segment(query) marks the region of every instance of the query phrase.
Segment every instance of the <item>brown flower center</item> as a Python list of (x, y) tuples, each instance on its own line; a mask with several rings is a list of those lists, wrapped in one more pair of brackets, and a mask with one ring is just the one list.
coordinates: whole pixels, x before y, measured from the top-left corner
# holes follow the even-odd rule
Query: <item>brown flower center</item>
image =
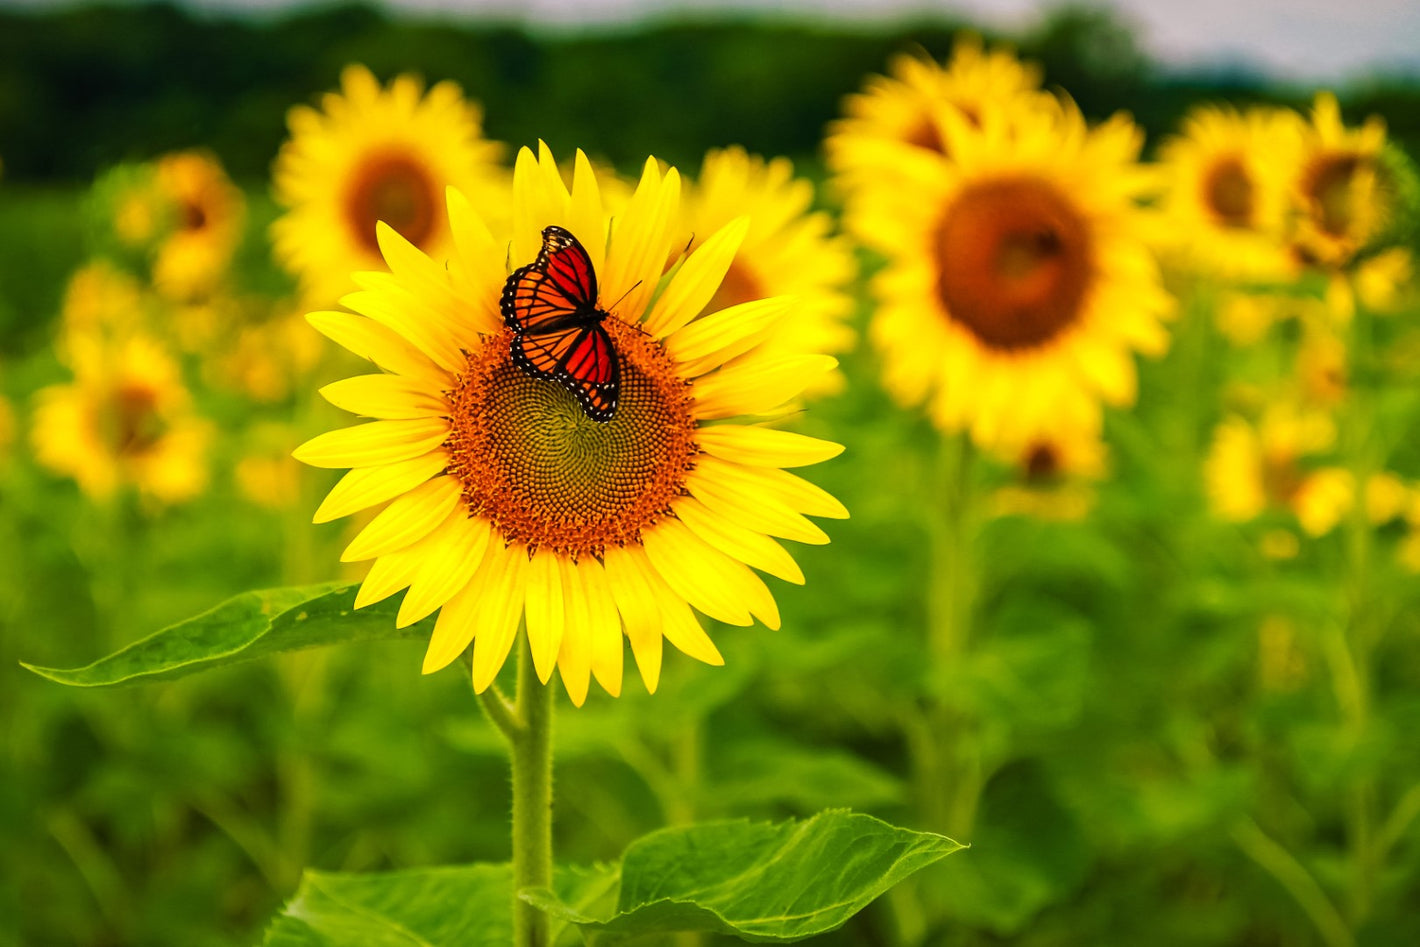
[(672, 500), (683, 492), (684, 480), (697, 452), (688, 389), (661, 346), (645, 333), (613, 316), (602, 323), (614, 340), (621, 360), (621, 386), (618, 409), (610, 423), (589, 420), (573, 395), (558, 383), (530, 377), (511, 362), (509, 330), (487, 338), (467, 355), (467, 364), (450, 396), (451, 432), (445, 446), (451, 460), (450, 471), (461, 480), (468, 511), (489, 518), (506, 541), (550, 548), (562, 554), (600, 556), (607, 546), (639, 543), (641, 532), (668, 514)]
[(1313, 163), (1306, 178), (1304, 191), (1313, 204), (1316, 224), (1331, 237), (1344, 237), (1349, 230), (1354, 218), (1353, 195), (1353, 180), (1362, 167), (1362, 157), (1353, 153), (1334, 153), (1322, 157)]
[(1042, 484), (1055, 479), (1060, 475), (1062, 468), (1061, 458), (1055, 446), (1047, 442), (1037, 441), (1031, 445), (1024, 455), (1022, 465), (1026, 482), (1033, 484)]
[(966, 328), (985, 346), (1002, 350), (1020, 350), (1045, 344), (1078, 319), (1092, 280), (1090, 233), (1082, 216), (1051, 184), (1031, 177), (984, 181), (969, 185), (952, 203), (935, 234), (938, 273), (936, 291), (949, 317)]
[(105, 435), (115, 455), (126, 456), (142, 455), (154, 447), (165, 433), (166, 426), (157, 409), (157, 396), (154, 390), (144, 385), (126, 384), (114, 391), (112, 400), (103, 422)]
[(189, 232), (202, 230), (207, 225), (208, 216), (204, 207), (198, 201), (184, 201), (181, 208), (182, 229)]
[(1254, 207), (1254, 185), (1240, 158), (1236, 156), (1229, 156), (1218, 161), (1210, 168), (1203, 182), (1204, 198), (1206, 204), (1223, 227), (1244, 228), (1251, 224)]
[(363, 246), (375, 254), (380, 253), (376, 237), (376, 222), (383, 221), (416, 246), (424, 248), (439, 226), (439, 203), (436, 184), (426, 167), (406, 154), (388, 153), (369, 157), (355, 172), (345, 200), (347, 222)]

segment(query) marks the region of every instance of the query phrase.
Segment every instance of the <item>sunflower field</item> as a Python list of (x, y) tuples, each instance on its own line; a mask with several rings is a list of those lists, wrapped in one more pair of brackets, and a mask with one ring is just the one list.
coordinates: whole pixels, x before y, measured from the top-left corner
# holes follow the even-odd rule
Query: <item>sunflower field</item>
[(762, 23), (674, 24), (576, 38), (400, 19), (352, 6), (247, 22), (146, 5), (0, 14), (0, 945), (520, 946), (760, 942), (925, 947), (1116, 945), (1399, 947), (1420, 943), (1420, 182), (1420, 85), (1399, 81), (1333, 89), (1168, 74), (1108, 15), (1065, 9), (1013, 37), (953, 23), (872, 35)]

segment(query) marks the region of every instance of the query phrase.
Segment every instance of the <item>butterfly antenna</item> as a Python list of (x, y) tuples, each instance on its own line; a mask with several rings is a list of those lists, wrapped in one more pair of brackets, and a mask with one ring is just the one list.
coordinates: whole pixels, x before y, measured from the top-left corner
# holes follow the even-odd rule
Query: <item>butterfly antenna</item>
[(616, 306), (620, 304), (623, 300), (643, 282), (639, 280), (631, 287), (610, 307), (605, 311), (609, 314), (615, 310)]

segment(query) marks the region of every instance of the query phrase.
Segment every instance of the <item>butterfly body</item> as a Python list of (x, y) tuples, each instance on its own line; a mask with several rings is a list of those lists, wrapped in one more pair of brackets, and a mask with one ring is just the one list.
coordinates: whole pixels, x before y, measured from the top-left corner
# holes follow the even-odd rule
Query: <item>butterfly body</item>
[(555, 381), (574, 394), (586, 415), (595, 422), (609, 422), (616, 412), (620, 386), (620, 358), (610, 335), (602, 324), (609, 314), (599, 307), (596, 274), (589, 255), (574, 235), (561, 227), (549, 226), (542, 231), (543, 245), (535, 261), (515, 270), (506, 281), (499, 306), (505, 323), (514, 333), (509, 347), (514, 364), (531, 377)]

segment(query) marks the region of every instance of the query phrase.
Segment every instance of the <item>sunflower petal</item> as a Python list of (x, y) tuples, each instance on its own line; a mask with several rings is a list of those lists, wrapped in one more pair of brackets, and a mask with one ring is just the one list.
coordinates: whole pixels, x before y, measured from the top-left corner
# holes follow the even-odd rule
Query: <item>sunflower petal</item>
[(683, 377), (697, 377), (752, 349), (761, 342), (791, 309), (797, 297), (779, 296), (744, 303), (715, 312), (695, 320), (667, 337), (665, 341), (666, 351), (681, 364)]
[(661, 616), (663, 634), (676, 648), (691, 657), (713, 666), (723, 666), (724, 659), (695, 617), (686, 601), (665, 583), (642, 548), (628, 547), (629, 561), (641, 574), (643, 582), (653, 598), (655, 611)]
[(654, 338), (663, 338), (691, 322), (709, 303), (719, 288), (749, 230), (750, 218), (746, 216), (735, 219), (718, 230), (684, 261), (646, 319), (646, 329)]
[(538, 549), (528, 567), (525, 609), (527, 634), (535, 667), (540, 681), (546, 685), (556, 664), (564, 635), (567, 609), (563, 594), (564, 585), (559, 555), (548, 549)]
[(778, 468), (811, 465), (836, 457), (844, 451), (842, 445), (786, 431), (756, 426), (719, 425), (700, 429), (696, 436), (697, 444), (708, 453), (732, 463)]
[(449, 517), (431, 536), (428, 548), (421, 556), (422, 560), (397, 615), (396, 627), (403, 628), (420, 620), (447, 603), (455, 594), (468, 585), (485, 553), (491, 533), (490, 524), (485, 519), (457, 515)]
[(296, 459), (311, 466), (333, 468), (377, 466), (409, 460), (436, 449), (444, 442), (449, 430), (448, 421), (442, 417), (404, 420), (380, 420), (328, 432), (313, 438), (297, 448), (292, 454)]
[(604, 553), (605, 577), (617, 609), (621, 616), (632, 651), (648, 693), (654, 693), (658, 685), (662, 656), (662, 622), (657, 610), (657, 597), (627, 551), (617, 547), (608, 547)]
[(440, 392), (420, 382), (417, 378), (390, 374), (372, 374), (351, 377), (326, 385), (320, 389), (320, 394), (333, 405), (354, 414), (379, 419), (406, 419), (435, 417), (447, 414), (449, 408)]
[(452, 378), (432, 360), (396, 332), (368, 318), (350, 313), (337, 311), (320, 311), (307, 314), (306, 320), (318, 331), (356, 355), (371, 361), (390, 372), (420, 378), (435, 385), (448, 385)]
[(745, 528), (769, 535), (811, 544), (827, 544), (829, 537), (813, 523), (779, 499), (758, 494), (741, 482), (732, 482), (706, 474), (704, 463), (715, 458), (702, 457), (695, 468), (688, 476), (686, 485), (692, 495), (717, 514)]
[(729, 364), (711, 374), (698, 377), (693, 384), (696, 415), (703, 419), (712, 419), (769, 413), (782, 406), (820, 376), (836, 367), (837, 360), (827, 355), (801, 355), (757, 360), (749, 364)]
[(448, 460), (442, 451), (432, 451), (426, 454), (404, 461), (379, 466), (355, 468), (347, 472), (324, 499), (313, 516), (313, 523), (325, 523), (384, 502), (409, 491), (445, 470)]
[(341, 562), (351, 562), (374, 558), (405, 548), (425, 538), (453, 514), (462, 496), (462, 487), (456, 477), (442, 476), (426, 482), (393, 501), (362, 529), (342, 553)]
[(475, 628), (472, 680), (475, 693), (483, 693), (493, 681), (504, 663), (516, 637), (525, 598), (528, 559), (526, 547), (518, 545), (503, 548), (492, 542), (470, 586), (477, 588), (476, 595), (479, 606), (474, 620)]
[(591, 672), (608, 694), (620, 696), (623, 674), (624, 647), (621, 624), (603, 567), (595, 559), (585, 557), (574, 566), (585, 593), (587, 605), (587, 625), (590, 643)]
[(673, 508), (676, 514), (696, 536), (716, 549), (752, 567), (792, 583), (803, 584), (806, 579), (791, 555), (768, 536), (743, 527), (716, 515), (694, 497), (683, 497), (676, 501)]
[(665, 519), (643, 532), (642, 539), (646, 555), (660, 576), (675, 593), (706, 615), (729, 624), (748, 625), (752, 623), (750, 612), (739, 592), (738, 578), (729, 567), (738, 564), (699, 540), (679, 520)]
[(568, 568), (561, 570), (561, 578), (564, 583), (563, 598), (566, 605), (566, 620), (569, 630), (562, 638), (557, 664), (565, 688), (574, 705), (580, 707), (584, 703), (589, 689), (591, 669), (591, 647), (589, 621), (589, 604), (577, 565), (568, 563)]

